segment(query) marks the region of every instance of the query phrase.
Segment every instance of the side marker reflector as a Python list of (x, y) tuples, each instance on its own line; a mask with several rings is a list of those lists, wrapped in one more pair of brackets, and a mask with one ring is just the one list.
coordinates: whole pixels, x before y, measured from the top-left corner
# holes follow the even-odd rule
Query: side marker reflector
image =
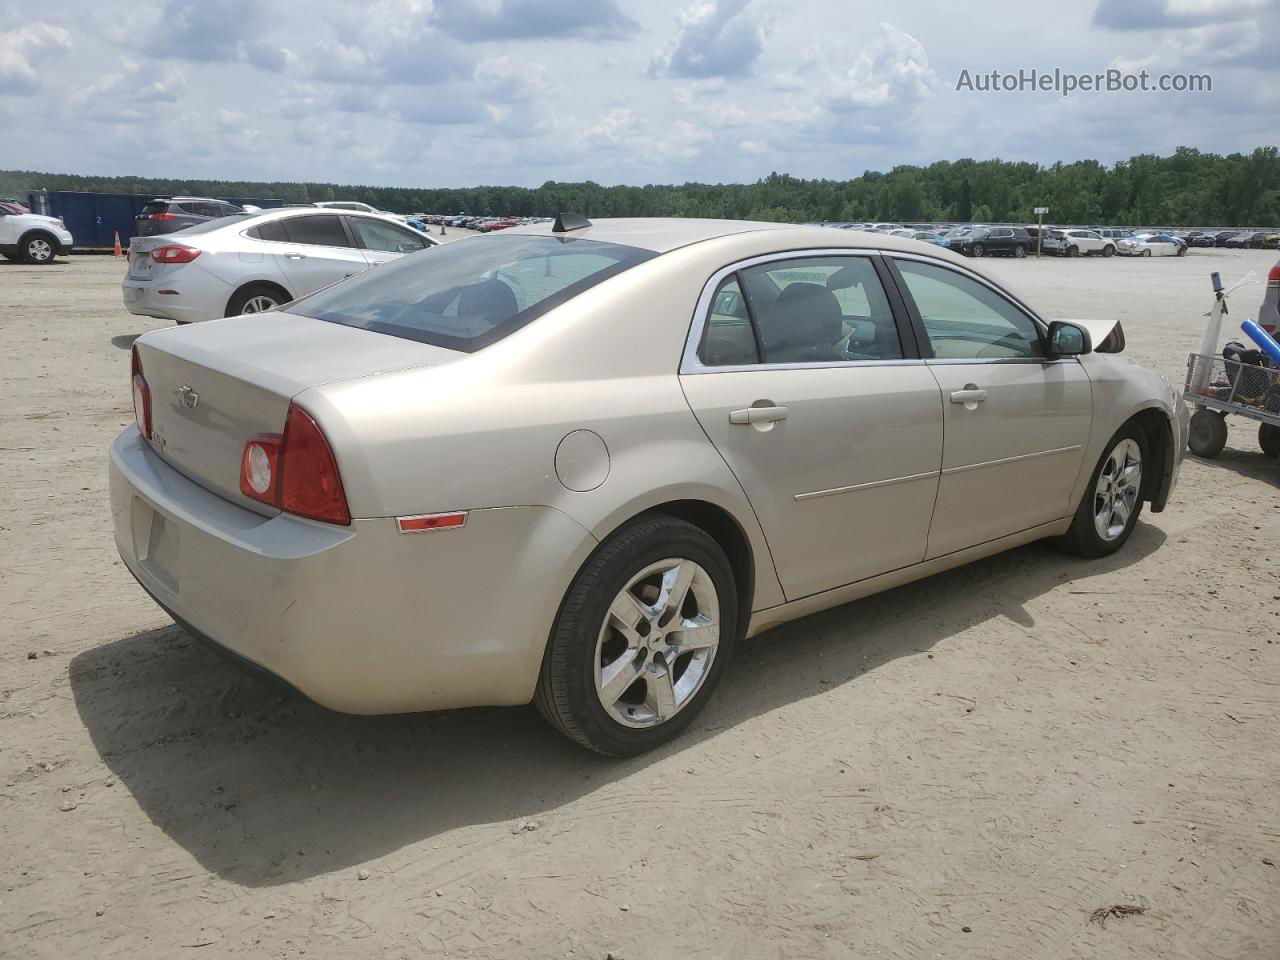
[(400, 533), (409, 533), (426, 532), (444, 529), (456, 529), (464, 526), (467, 518), (467, 511), (459, 512), (403, 517), (397, 517), (397, 525)]

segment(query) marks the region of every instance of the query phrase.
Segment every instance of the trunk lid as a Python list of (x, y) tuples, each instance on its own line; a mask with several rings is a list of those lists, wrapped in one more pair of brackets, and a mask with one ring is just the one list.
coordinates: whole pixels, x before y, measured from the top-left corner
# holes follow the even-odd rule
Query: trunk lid
[(151, 447), (174, 468), (212, 492), (256, 512), (270, 516), (277, 511), (240, 494), (240, 460), (246, 441), (257, 433), (281, 433), (291, 399), (304, 390), (327, 383), (450, 361), (467, 356), (455, 351), (291, 314), (274, 312), (191, 325), (147, 334), (135, 343), (151, 396), (153, 437)]

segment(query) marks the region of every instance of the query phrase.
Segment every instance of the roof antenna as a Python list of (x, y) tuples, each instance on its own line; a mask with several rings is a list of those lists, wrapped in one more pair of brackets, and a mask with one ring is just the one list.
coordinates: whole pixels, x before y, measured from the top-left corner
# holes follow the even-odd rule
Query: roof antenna
[(552, 228), (552, 233), (563, 233), (586, 228), (592, 226), (591, 222), (582, 215), (560, 211)]

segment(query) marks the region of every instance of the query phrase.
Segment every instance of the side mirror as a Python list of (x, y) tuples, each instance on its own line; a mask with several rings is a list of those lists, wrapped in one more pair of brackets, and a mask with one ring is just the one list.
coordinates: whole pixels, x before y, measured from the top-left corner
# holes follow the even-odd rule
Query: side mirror
[(1092, 343), (1088, 331), (1078, 325), (1063, 321), (1054, 321), (1049, 325), (1048, 338), (1049, 352), (1052, 359), (1078, 356), (1092, 352)]

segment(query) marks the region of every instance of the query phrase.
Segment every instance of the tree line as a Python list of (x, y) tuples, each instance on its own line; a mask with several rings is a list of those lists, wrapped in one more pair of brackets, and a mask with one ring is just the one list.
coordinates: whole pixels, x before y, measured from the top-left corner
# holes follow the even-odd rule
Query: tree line
[(1280, 157), (1274, 145), (1243, 154), (1219, 155), (1181, 146), (1171, 156), (1137, 155), (1109, 166), (1093, 160), (1051, 164), (965, 159), (867, 172), (848, 180), (804, 179), (776, 172), (754, 183), (604, 186), (591, 181), (572, 183), (549, 181), (538, 187), (482, 186), (463, 188), (388, 187), (301, 182), (265, 182), (84, 176), (26, 171), (0, 171), (0, 195), (24, 199), (30, 190), (67, 190), (164, 196), (180, 194), (232, 198), (273, 198), (291, 202), (355, 199), (392, 212), (468, 213), (478, 215), (552, 216), (562, 210), (594, 217), (676, 216), (763, 220), (787, 222), (850, 221), (1031, 222), (1035, 206), (1048, 206), (1051, 222), (1179, 226), (1280, 226)]

